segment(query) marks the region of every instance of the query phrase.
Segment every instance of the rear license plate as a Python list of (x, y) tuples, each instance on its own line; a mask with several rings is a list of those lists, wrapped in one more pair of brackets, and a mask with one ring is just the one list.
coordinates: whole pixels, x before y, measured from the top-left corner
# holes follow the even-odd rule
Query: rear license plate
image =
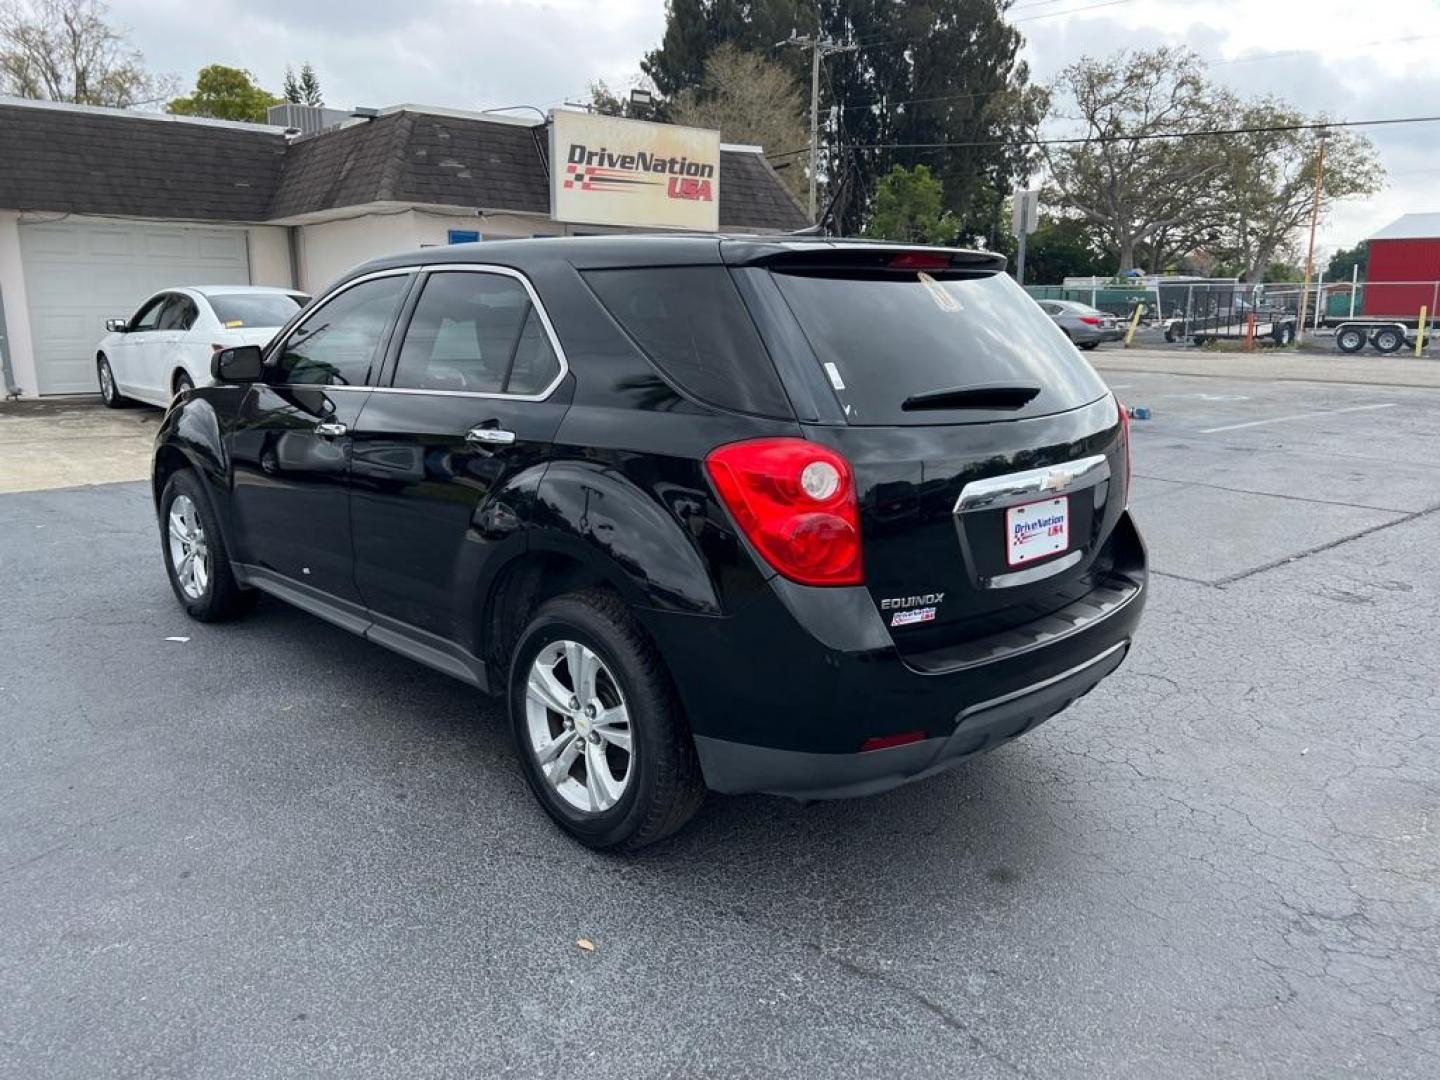
[(1011, 567), (1065, 551), (1069, 546), (1069, 518), (1068, 495), (1009, 508), (1006, 513), (1007, 545), (1007, 562)]

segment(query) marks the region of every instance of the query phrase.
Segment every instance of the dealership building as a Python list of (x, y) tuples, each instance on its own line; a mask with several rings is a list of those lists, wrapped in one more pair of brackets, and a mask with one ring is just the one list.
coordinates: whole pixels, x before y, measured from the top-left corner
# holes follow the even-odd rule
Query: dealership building
[(287, 285), (315, 293), (351, 267), (372, 257), (420, 247), (496, 239), (672, 229), (758, 233), (789, 232), (810, 222), (757, 147), (721, 145), (718, 133), (560, 111), (543, 122), (409, 105), (347, 113), (286, 107), (290, 128), (0, 98), (0, 354), (7, 388), (28, 396), (96, 392), (95, 349), (107, 318), (128, 317), (149, 293), (171, 286), (213, 284)]

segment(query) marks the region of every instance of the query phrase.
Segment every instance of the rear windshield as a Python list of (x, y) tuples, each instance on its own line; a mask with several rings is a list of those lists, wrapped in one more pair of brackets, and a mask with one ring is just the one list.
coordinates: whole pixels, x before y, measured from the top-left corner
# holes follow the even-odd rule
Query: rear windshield
[(585, 271), (583, 277), (608, 312), (657, 367), (684, 391), (704, 402), (727, 409), (766, 416), (788, 418), (793, 414), (774, 366), (727, 270), (720, 266), (674, 267)]
[(903, 409), (907, 399), (990, 384), (1039, 386), (1040, 394), (1006, 415), (1019, 418), (1075, 408), (1104, 396), (1106, 387), (1048, 315), (1006, 274), (933, 276), (925, 273), (847, 273), (775, 271), (773, 277), (809, 341), (851, 424), (930, 424), (996, 418), (992, 412), (981, 416), (958, 409)]
[(307, 297), (273, 293), (232, 293), (207, 297), (221, 325), (230, 328), (271, 327), (278, 328), (287, 323), (308, 301)]

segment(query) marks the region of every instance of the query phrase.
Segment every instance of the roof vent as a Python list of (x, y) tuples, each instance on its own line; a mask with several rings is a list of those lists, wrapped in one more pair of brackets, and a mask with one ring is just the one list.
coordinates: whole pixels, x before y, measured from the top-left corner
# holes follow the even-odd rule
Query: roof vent
[(296, 135), (310, 135), (339, 126), (351, 117), (349, 112), (343, 110), (286, 103), (270, 107), (267, 111), (267, 122), (271, 125), (293, 130)]

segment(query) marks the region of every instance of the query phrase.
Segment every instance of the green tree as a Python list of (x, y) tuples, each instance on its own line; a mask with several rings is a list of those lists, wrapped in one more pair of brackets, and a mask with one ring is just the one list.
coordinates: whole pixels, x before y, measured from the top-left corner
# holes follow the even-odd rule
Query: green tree
[[(1224, 140), (1226, 164), (1217, 199), (1221, 222), (1221, 246), (1241, 268), (1241, 276), (1248, 282), (1271, 280), (1267, 266), (1287, 248), (1293, 247), (1313, 211), (1319, 142), (1313, 130), (1293, 130), (1323, 119), (1307, 116), (1275, 98), (1263, 98), (1240, 105), (1228, 126), (1253, 130)], [(1384, 174), (1372, 143), (1365, 137), (1339, 128), (1328, 135), (1320, 203), (1322, 215), (1338, 200), (1375, 193), (1381, 186)]]
[(151, 75), (144, 67), (142, 54), (132, 47), (125, 32), (109, 24), (107, 6), (99, 0), (0, 0), (0, 92), (28, 98), (124, 108), (156, 102), (174, 91), (172, 80)]
[[(704, 79), (697, 85), (683, 90), (669, 103), (669, 119), (678, 124), (719, 130), (724, 141), (773, 148), (792, 148), (808, 140), (804, 97), (795, 79), (786, 68), (758, 53), (743, 51), (726, 43), (711, 53), (706, 61)], [(806, 176), (799, 168), (788, 168), (780, 174), (797, 197), (808, 185)]]
[(252, 122), (265, 122), (269, 106), (283, 104), (285, 99), (274, 96), (255, 84), (252, 75), (246, 70), (215, 64), (201, 69), (196, 79), (196, 90), (191, 96), (172, 99), (166, 110), (173, 114)]
[(282, 89), (282, 95), (286, 102), (293, 104), (303, 104), (303, 93), (298, 80), (291, 67), (287, 66), (285, 72)]
[(1039, 225), (1027, 240), (1026, 280), (1036, 284), (1059, 284), (1067, 277), (1111, 276), (1115, 271), (1114, 259), (1103, 252), (1091, 228), (1079, 220), (1042, 216)]
[(301, 93), (301, 103), (314, 107), (324, 107), (323, 96), (318, 78), (310, 62), (305, 62), (302, 66), (299, 81), (299, 89)]
[(815, 12), (798, 0), (667, 0), (665, 29), (660, 47), (647, 53), (640, 66), (660, 94), (668, 98), (704, 82), (706, 61), (716, 48), (727, 43), (745, 51), (771, 50), (776, 42), (788, 37), (792, 32), (816, 29)]
[(1359, 266), (1359, 280), (1364, 281), (1367, 275), (1368, 261), (1368, 241), (1360, 241), (1355, 247), (1338, 251), (1331, 257), (1326, 270), (1325, 281), (1347, 281), (1351, 279), (1355, 267)]
[(896, 165), (882, 181), (875, 194), (871, 218), (863, 234), (870, 238), (921, 244), (950, 244), (956, 240), (956, 221), (944, 207), (944, 187), (927, 166), (918, 165), (911, 169)]
[(1085, 58), (1065, 69), (1050, 90), (1062, 114), (1074, 116), (1082, 125), (1085, 142), (1044, 148), (1053, 186), (1064, 209), (1091, 225), (1118, 259), (1120, 270), (1134, 268), (1143, 249), (1151, 269), (1161, 269), (1173, 254), (1194, 246), (1213, 216), (1216, 181), (1226, 167), (1219, 139), (1183, 137), (1211, 127), (1229, 111), (1225, 95), (1209, 85), (1201, 60), (1185, 49), (1161, 48), (1137, 52), (1124, 51), (1106, 59)]
[(839, 222), (841, 231), (857, 230), (880, 183), (894, 165), (926, 164), (943, 185), (944, 201), (967, 240), (994, 240), (1000, 235), (1002, 207), (1017, 179), (1027, 176), (1035, 163), (1024, 139), (1043, 114), (1044, 93), (1029, 85), (1029, 71), (1018, 55), (1024, 38), (1002, 17), (1011, 0), (910, 0), (902, 4), (882, 4), (869, 0), (824, 0), (815, 8), (793, 0), (668, 0), (666, 29), (660, 47), (646, 55), (642, 68), (669, 97), (704, 83), (705, 60), (723, 43), (748, 51), (772, 52), (806, 88), (810, 80), (810, 51), (802, 48), (774, 48), (793, 33), (825, 35), (841, 43), (860, 43), (858, 50), (828, 56), (823, 62), (820, 109), (823, 123), (820, 160), (808, 162), (807, 138), (792, 147), (766, 146), (776, 164), (801, 162), (828, 180), (845, 172), (857, 197), (849, 199)]

